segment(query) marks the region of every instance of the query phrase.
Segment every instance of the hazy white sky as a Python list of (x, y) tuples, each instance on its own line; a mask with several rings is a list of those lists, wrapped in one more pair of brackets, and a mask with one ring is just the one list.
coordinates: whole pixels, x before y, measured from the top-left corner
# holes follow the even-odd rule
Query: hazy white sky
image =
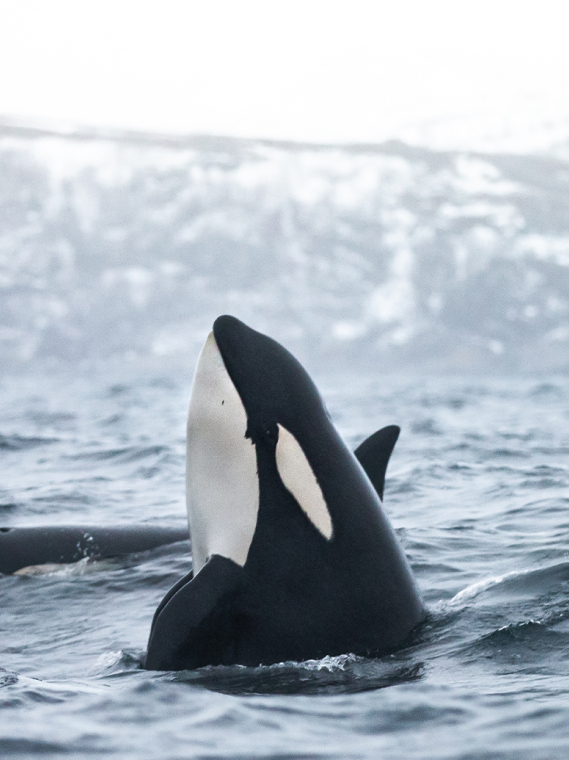
[(378, 141), (401, 132), (404, 126), (442, 117), (484, 115), (514, 121), (518, 112), (569, 117), (569, 0), (0, 0), (0, 115), (155, 131), (228, 134), (320, 141)]

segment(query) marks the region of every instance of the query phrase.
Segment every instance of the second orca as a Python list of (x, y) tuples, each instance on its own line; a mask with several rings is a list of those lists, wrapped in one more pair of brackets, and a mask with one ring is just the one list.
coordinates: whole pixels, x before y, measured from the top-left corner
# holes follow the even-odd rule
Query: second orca
[(56, 526), (0, 527), (0, 574), (25, 573), (60, 564), (70, 564), (86, 558), (96, 560), (121, 557), (133, 553), (139, 553), (172, 543), (188, 540), (189, 536), (186, 529), (139, 524), (116, 526), (76, 526), (62, 525)]

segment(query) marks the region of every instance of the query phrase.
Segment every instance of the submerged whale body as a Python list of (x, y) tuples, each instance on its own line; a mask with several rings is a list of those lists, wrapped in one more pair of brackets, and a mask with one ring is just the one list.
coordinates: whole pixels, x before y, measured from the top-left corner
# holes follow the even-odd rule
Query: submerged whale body
[(377, 657), (398, 648), (426, 614), (408, 563), (381, 506), (385, 468), (400, 429), (387, 427), (363, 443), (352, 455), (335, 429), (315, 385), (297, 360), (281, 345), (230, 316), (218, 317), (199, 357), (192, 388), (187, 430), (187, 501), (194, 570), (178, 582), (162, 599), (152, 622), (145, 665), (148, 669), (175, 670), (222, 664), (256, 665), (350, 653)]
[(153, 549), (160, 546), (189, 539), (188, 532), (184, 529), (145, 525), (131, 525), (100, 527), (62, 526), (0, 527), (0, 574), (11, 574), (21, 571), (25, 568), (48, 565), (73, 563), (85, 558), (96, 559), (108, 559)]

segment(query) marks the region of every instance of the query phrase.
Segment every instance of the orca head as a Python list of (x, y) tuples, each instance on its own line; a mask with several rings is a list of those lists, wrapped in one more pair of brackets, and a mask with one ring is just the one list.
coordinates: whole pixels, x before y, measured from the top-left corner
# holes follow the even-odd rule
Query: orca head
[(225, 366), (246, 410), (248, 421), (247, 437), (257, 445), (272, 446), (278, 439), (278, 425), (282, 426), (298, 437), (306, 427), (307, 419), (313, 420), (327, 414), (321, 396), (307, 372), (293, 355), (275, 340), (254, 330), (233, 316), (221, 316), (214, 323), (213, 333)]
[(305, 452), (317, 449), (319, 437), (335, 433), (318, 390), (300, 363), (278, 342), (250, 328), (233, 316), (221, 316), (215, 322), (200, 355), (193, 382), (188, 421), (187, 482), (187, 501), (195, 574), (202, 568), (210, 555), (219, 554), (244, 566), (256, 527), (260, 495), (257, 457), (273, 458), (280, 479), (325, 540), (331, 539), (333, 532), (332, 520), (316, 476)]

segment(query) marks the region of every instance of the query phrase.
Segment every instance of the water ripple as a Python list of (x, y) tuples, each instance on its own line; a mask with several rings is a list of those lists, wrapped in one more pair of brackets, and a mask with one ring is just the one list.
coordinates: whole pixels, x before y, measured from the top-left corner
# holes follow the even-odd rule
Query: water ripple
[(46, 445), (57, 442), (59, 439), (55, 438), (35, 437), (26, 437), (15, 434), (9, 435), (0, 434), (0, 450), (11, 451), (20, 451)]

